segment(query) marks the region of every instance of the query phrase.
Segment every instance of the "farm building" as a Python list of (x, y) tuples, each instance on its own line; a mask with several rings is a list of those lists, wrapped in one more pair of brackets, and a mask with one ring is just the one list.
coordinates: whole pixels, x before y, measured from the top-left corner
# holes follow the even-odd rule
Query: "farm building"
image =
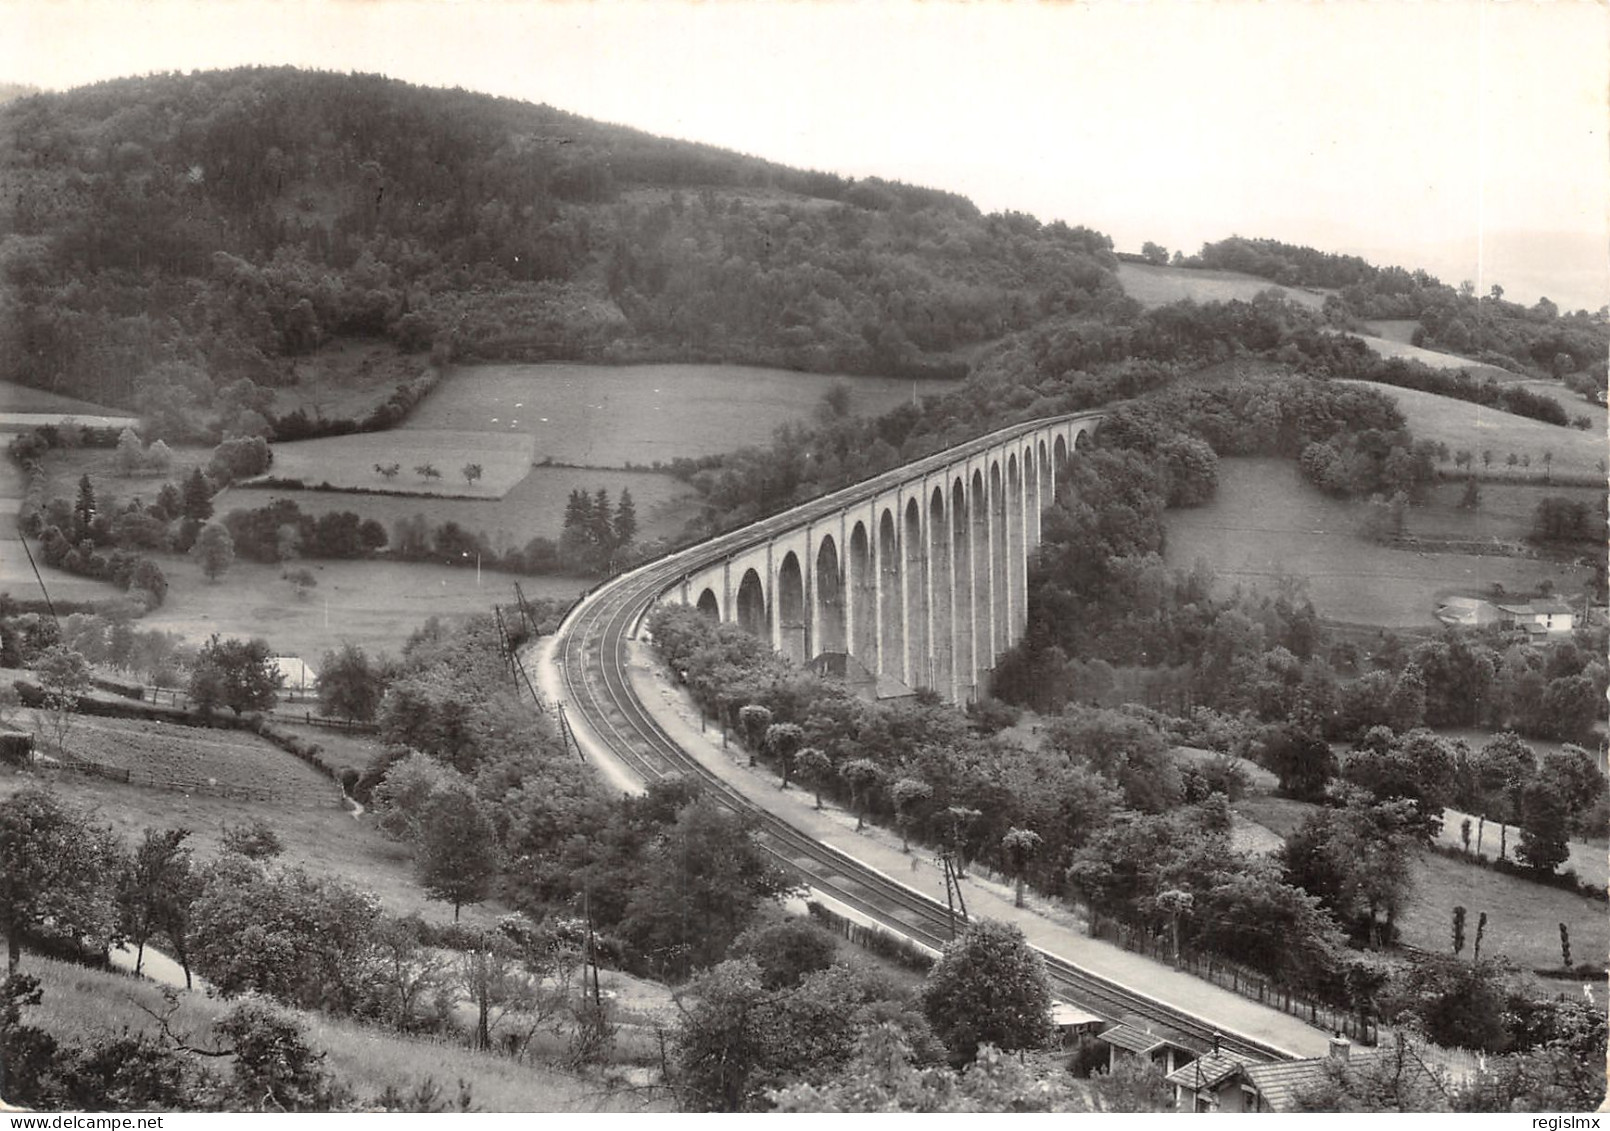
[(1503, 623), (1503, 615), (1495, 605), (1479, 598), (1461, 597), (1451, 597), (1441, 601), (1434, 615), (1446, 625), (1473, 628), (1485, 628)]
[(282, 678), (282, 690), (288, 698), (295, 699), (305, 698), (315, 693), (318, 681), (318, 673), (301, 658), (289, 656), (276, 656), (271, 659)]
[(1170, 1073), (1167, 1079), (1175, 1088), (1176, 1109), (1203, 1112), (1290, 1112), (1298, 1110), (1304, 1093), (1326, 1087), (1336, 1075), (1347, 1073), (1379, 1074), (1392, 1080), (1399, 1091), (1423, 1091), (1429, 1094), (1440, 1086), (1419, 1058), (1404, 1048), (1355, 1050), (1346, 1038), (1332, 1038), (1328, 1056), (1270, 1063), (1250, 1063), (1226, 1053), (1209, 1053), (1200, 1060)]
[(1497, 606), (1504, 619), (1503, 623), (1521, 630), (1529, 635), (1546, 635), (1570, 633), (1575, 627), (1575, 611), (1569, 604), (1559, 600), (1538, 600), (1526, 604)]

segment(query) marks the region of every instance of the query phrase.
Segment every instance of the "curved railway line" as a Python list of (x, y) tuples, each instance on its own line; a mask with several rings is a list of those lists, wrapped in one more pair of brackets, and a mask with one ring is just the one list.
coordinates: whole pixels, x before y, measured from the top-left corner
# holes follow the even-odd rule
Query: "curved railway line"
[[(629, 684), (627, 644), (656, 600), (691, 569), (811, 517), (831, 513), (855, 499), (904, 479), (930, 461), (942, 465), (973, 446), (982, 447), (1036, 425), (1026, 424), (995, 433), (681, 551), (604, 583), (575, 606), (558, 630), (553, 654), (566, 705), (583, 717), (590, 730), (624, 764), (647, 782), (674, 773), (700, 782), (706, 792), (731, 809), (750, 815), (757, 823), (759, 843), (775, 862), (813, 889), (898, 933), (937, 950), (949, 939), (949, 908), (810, 836), (752, 802), (681, 747), (641, 703)], [(1220, 1031), (1219, 1027), (1041, 951), (1056, 993), (1091, 1012), (1115, 1022), (1125, 1016), (1158, 1022), (1201, 1042), (1203, 1052), (1216, 1039), (1222, 1049), (1262, 1060), (1289, 1059), (1293, 1054), (1250, 1037)]]

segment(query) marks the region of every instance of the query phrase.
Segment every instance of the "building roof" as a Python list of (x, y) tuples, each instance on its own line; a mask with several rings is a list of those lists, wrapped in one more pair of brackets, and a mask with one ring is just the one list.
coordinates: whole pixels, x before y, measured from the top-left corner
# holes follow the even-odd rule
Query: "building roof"
[(1575, 610), (1569, 603), (1556, 599), (1541, 599), (1525, 604), (1497, 606), (1503, 611), (1515, 616), (1574, 615)]
[(1208, 1053), (1170, 1073), (1166, 1078), (1169, 1083), (1192, 1089), (1203, 1089), (1216, 1088), (1219, 1084), (1241, 1072), (1252, 1064), (1251, 1059), (1239, 1054), (1220, 1051)]
[[(1292, 1061), (1250, 1064), (1243, 1070), (1249, 1082), (1257, 1089), (1264, 1106), (1276, 1113), (1293, 1111), (1301, 1093), (1325, 1082), (1329, 1075), (1329, 1065), (1358, 1069), (1369, 1068), (1389, 1054), (1388, 1050), (1354, 1048), (1347, 1058), (1330, 1056)], [(1434, 1079), (1417, 1057), (1404, 1058), (1401, 1068), (1413, 1082), (1429, 1087), (1435, 1084)]]
[(1092, 1024), (1102, 1022), (1102, 1018), (1068, 1003), (1054, 1000), (1051, 1007), (1051, 1017), (1053, 1025), (1058, 1028)]
[(1150, 1053), (1171, 1043), (1163, 1037), (1120, 1022), (1099, 1034), (1099, 1039), (1124, 1050), (1142, 1054)]

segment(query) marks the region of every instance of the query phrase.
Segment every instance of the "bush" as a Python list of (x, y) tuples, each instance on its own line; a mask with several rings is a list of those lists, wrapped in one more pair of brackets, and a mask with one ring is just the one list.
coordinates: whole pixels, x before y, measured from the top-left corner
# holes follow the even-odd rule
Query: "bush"
[(270, 825), (261, 818), (253, 818), (247, 825), (225, 826), (221, 839), (222, 849), (256, 860), (271, 858), (283, 852), (283, 844)]

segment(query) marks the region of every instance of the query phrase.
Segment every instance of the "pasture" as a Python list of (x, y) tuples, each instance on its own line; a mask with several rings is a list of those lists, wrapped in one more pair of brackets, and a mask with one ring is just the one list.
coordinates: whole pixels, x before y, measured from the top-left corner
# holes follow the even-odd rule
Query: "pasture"
[[(324, 482), (335, 488), (354, 488), (426, 496), (439, 495), (494, 499), (506, 493), (531, 470), (533, 441), (531, 435), (411, 429), (406, 431), (372, 432), (275, 444), (268, 476), (275, 479), (297, 479), (313, 487)], [(472, 482), (462, 470), (471, 465), (480, 465), (481, 478)], [(396, 474), (388, 478), (376, 466), (398, 465)]]
[[(1576, 477), (1604, 481), (1605, 434), (1546, 423), (1432, 393), (1364, 382), (1348, 382), (1367, 386), (1395, 399), (1415, 437), (1445, 443), (1451, 451), (1467, 450), (1475, 454), (1474, 468), (1479, 477), (1487, 469), (1496, 474), (1518, 474), (1534, 476), (1541, 484), (1545, 479), (1544, 452), (1553, 453), (1552, 474), (1557, 477)], [(1509, 454), (1529, 457), (1530, 467), (1507, 467)], [(1482, 452), (1489, 451), (1494, 455), (1490, 469), (1483, 465)]]
[(600, 488), (606, 489), (614, 503), (623, 487), (631, 492), (639, 521), (639, 542), (647, 542), (679, 533), (698, 508), (697, 495), (690, 486), (664, 473), (538, 466), (499, 499), (449, 499), (426, 496), (378, 495), (308, 490), (235, 489), (218, 498), (217, 508), (220, 515), (234, 509), (261, 507), (279, 499), (293, 500), (304, 513), (319, 515), (332, 511), (351, 511), (378, 520), (391, 532), (397, 522), (422, 514), (431, 525), (451, 521), (468, 530), (482, 534), (498, 549), (519, 548), (536, 535), (557, 540), (562, 532), (566, 503), (571, 490), (582, 489), (590, 495)]
[(0, 380), (0, 425), (12, 414), (32, 416), (43, 415), (51, 417), (53, 421), (69, 417), (82, 422), (88, 422), (89, 418), (128, 416), (125, 411), (97, 404), (45, 390)]
[[(300, 656), (317, 666), (320, 656), (349, 640), (371, 652), (399, 652), (411, 633), (433, 615), (450, 622), (478, 614), (490, 614), (493, 605), (514, 603), (513, 584), (517, 580), (528, 597), (574, 598), (589, 584), (585, 579), (554, 577), (519, 577), (483, 570), (479, 585), (473, 563), (463, 567), (381, 561), (301, 561), (268, 566), (239, 559), (217, 583), (206, 582), (196, 562), (164, 554), (157, 559), (171, 582), (166, 604), (140, 621), (140, 627), (178, 632), (191, 642), (202, 643), (211, 635), (264, 638), (280, 654)], [(318, 583), (304, 601), (280, 575), (287, 569), (309, 568)]]
[(1441, 482), (1431, 487), (1424, 502), (1408, 510), (1406, 526), (1409, 534), (1429, 538), (1523, 540), (1531, 530), (1537, 504), (1546, 497), (1556, 496), (1589, 503), (1602, 510), (1605, 493), (1602, 489), (1587, 487), (1543, 486), (1540, 481), (1537, 485), (1488, 482), (1479, 483), (1480, 505), (1475, 510), (1459, 508), (1465, 485), (1458, 482)]
[(535, 460), (598, 467), (648, 466), (680, 457), (699, 457), (768, 442), (778, 424), (810, 419), (827, 391), (841, 380), (851, 388), (850, 412), (873, 416), (918, 396), (946, 392), (957, 383), (866, 377), (842, 377), (754, 367), (682, 364), (613, 366), (554, 363), (456, 367), (412, 413), (403, 432), (440, 429), (528, 435), (534, 439)]
[(1262, 291), (1273, 290), (1287, 300), (1318, 310), (1322, 307), (1326, 296), (1324, 292), (1283, 286), (1263, 278), (1230, 271), (1165, 267), (1122, 261), (1117, 266), (1118, 280), (1127, 294), (1149, 309), (1188, 299), (1200, 303), (1212, 302), (1247, 301)]
[(1165, 561), (1172, 568), (1189, 569), (1200, 558), (1212, 568), (1222, 584), (1267, 586), (1284, 578), (1300, 579), (1321, 618), (1347, 623), (1389, 627), (1436, 627), (1433, 612), (1439, 597), (1455, 593), (1481, 593), (1498, 583), (1511, 593), (1534, 592), (1541, 581), (1550, 580), (1558, 593), (1576, 593), (1589, 577), (1589, 570), (1551, 562), (1508, 557), (1426, 553), (1374, 544), (1358, 535), (1366, 504), (1329, 498), (1302, 480), (1294, 462), (1270, 458), (1221, 459), (1218, 497), (1205, 507), (1167, 511)]
[[(1568, 924), (1576, 956), (1601, 956), (1610, 952), (1610, 919), (1600, 901), (1421, 850), (1412, 861), (1410, 896), (1397, 921), (1404, 943), (1434, 952), (1448, 953), (1453, 907), (1465, 906), (1468, 914), (1467, 937), (1473, 941), (1477, 917), (1485, 911), (1489, 919), (1483, 943), (1483, 955), (1503, 954), (1525, 968), (1558, 966), (1560, 962), (1558, 923)], [(1234, 812), (1282, 837), (1294, 830), (1315, 806), (1283, 798), (1255, 795), (1233, 803)], [(1517, 834), (1511, 829), (1511, 849)]]
[[(133, 719), (84, 716), (76, 718), (65, 743), (68, 755), (130, 771), (131, 784), (191, 794), (239, 789), (249, 792), (251, 799), (312, 808), (334, 804), (340, 788), (313, 768), (260, 736), (245, 731), (191, 727)], [(52, 743), (43, 741), (40, 751), (50, 753)]]

